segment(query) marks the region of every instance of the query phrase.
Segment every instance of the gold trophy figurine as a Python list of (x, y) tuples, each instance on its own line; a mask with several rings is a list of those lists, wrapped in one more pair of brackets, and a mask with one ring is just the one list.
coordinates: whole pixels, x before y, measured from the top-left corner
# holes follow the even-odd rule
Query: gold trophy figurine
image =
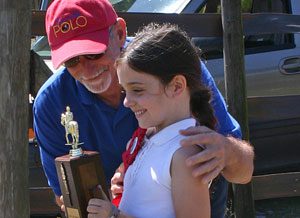
[[(84, 143), (79, 143), (79, 131), (78, 124), (77, 122), (73, 120), (73, 114), (70, 110), (70, 108), (68, 105), (66, 108), (66, 112), (61, 114), (61, 123), (65, 128), (65, 136), (67, 143), (66, 145), (71, 145), (72, 147), (72, 149), (70, 149), (70, 155), (71, 157), (75, 157), (82, 156), (83, 154), (83, 152), (81, 148), (78, 148), (79, 144), (80, 145)], [(72, 139), (71, 143), (69, 139), (69, 134), (71, 135)]]
[(71, 145), (72, 147), (69, 153), (55, 159), (55, 164), (60, 186), (64, 200), (65, 210), (68, 218), (87, 218), (88, 216), (86, 208), (90, 199), (95, 197), (98, 198), (105, 199), (105, 196), (110, 196), (106, 183), (106, 181), (99, 152), (95, 151), (84, 151), (78, 146), (84, 143), (79, 143), (79, 134), (78, 123), (72, 119), (74, 119), (69, 106), (67, 106), (65, 112), (61, 114), (61, 123), (65, 128), (65, 133), (66, 145)]

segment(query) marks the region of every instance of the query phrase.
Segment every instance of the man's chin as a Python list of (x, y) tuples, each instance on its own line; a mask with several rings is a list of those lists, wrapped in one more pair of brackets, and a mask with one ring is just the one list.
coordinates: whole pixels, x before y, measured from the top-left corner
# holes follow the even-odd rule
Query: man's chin
[(106, 89), (93, 86), (89, 86), (85, 85), (85, 86), (87, 89), (89, 91), (94, 94), (100, 94), (105, 92), (105, 90), (106, 92), (108, 88), (106, 88)]
[(87, 89), (88, 90), (93, 93), (96, 94), (101, 94), (105, 92), (109, 89), (112, 84), (112, 83), (111, 79), (105, 79), (107, 80), (99, 79), (94, 81), (93, 81), (89, 83), (83, 83), (83, 84)]

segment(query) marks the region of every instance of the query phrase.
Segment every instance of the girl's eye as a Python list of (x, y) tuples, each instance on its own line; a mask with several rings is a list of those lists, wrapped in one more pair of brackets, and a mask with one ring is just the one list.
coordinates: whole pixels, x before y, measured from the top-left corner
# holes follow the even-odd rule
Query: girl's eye
[(133, 92), (139, 93), (143, 91), (144, 90), (138, 89), (134, 89)]
[(122, 87), (121, 92), (122, 94), (126, 94), (125, 88), (124, 90)]

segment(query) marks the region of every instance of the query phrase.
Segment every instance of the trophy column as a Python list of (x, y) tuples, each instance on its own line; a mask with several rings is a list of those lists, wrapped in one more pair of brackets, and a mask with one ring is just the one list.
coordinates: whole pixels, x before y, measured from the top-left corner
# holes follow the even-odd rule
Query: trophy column
[(99, 198), (108, 200), (109, 193), (107, 187), (104, 173), (99, 153), (95, 151), (84, 151), (78, 146), (84, 143), (79, 143), (79, 134), (78, 123), (73, 120), (73, 114), (68, 106), (66, 108), (66, 112), (61, 115), (61, 124), (64, 125), (66, 132), (66, 145), (72, 146), (71, 147), (69, 154), (56, 158), (55, 163), (60, 186), (64, 200), (64, 204), (66, 209), (66, 214), (68, 218), (87, 218), (87, 210), (88, 201), (92, 198)]

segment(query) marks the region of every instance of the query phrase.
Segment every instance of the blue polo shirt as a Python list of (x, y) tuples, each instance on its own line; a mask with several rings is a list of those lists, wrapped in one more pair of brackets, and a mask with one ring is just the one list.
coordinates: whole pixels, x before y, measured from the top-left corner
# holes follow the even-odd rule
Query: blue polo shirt
[[(66, 69), (64, 69), (52, 75), (40, 89), (34, 102), (33, 110), (34, 116), (34, 128), (36, 136), (40, 149), (41, 158), (45, 173), (49, 184), (53, 189), (56, 195), (60, 196), (61, 194), (54, 161), (56, 157), (68, 154), (70, 148), (66, 145), (64, 125), (63, 127), (60, 122), (60, 116), (66, 110), (66, 106), (70, 106), (74, 119), (79, 123), (79, 141), (85, 143), (81, 146), (83, 150), (94, 150), (99, 151), (104, 168), (105, 175), (108, 183), (121, 162), (121, 155), (125, 148), (127, 143), (138, 124), (131, 110), (123, 106), (123, 101), (121, 101), (118, 109), (112, 108), (91, 93), (80, 83), (74, 79)], [(240, 138), (241, 135), (240, 128), (237, 122), (232, 118), (228, 112), (224, 101), (205, 65), (201, 63), (202, 65), (202, 77), (203, 83), (210, 87), (213, 93), (212, 105), (214, 108), (218, 122), (217, 131), (225, 135), (230, 134)], [(212, 217), (221, 217), (224, 212), (226, 199), (227, 187), (225, 180), (221, 178), (219, 184), (216, 189), (216, 198), (212, 202)]]

